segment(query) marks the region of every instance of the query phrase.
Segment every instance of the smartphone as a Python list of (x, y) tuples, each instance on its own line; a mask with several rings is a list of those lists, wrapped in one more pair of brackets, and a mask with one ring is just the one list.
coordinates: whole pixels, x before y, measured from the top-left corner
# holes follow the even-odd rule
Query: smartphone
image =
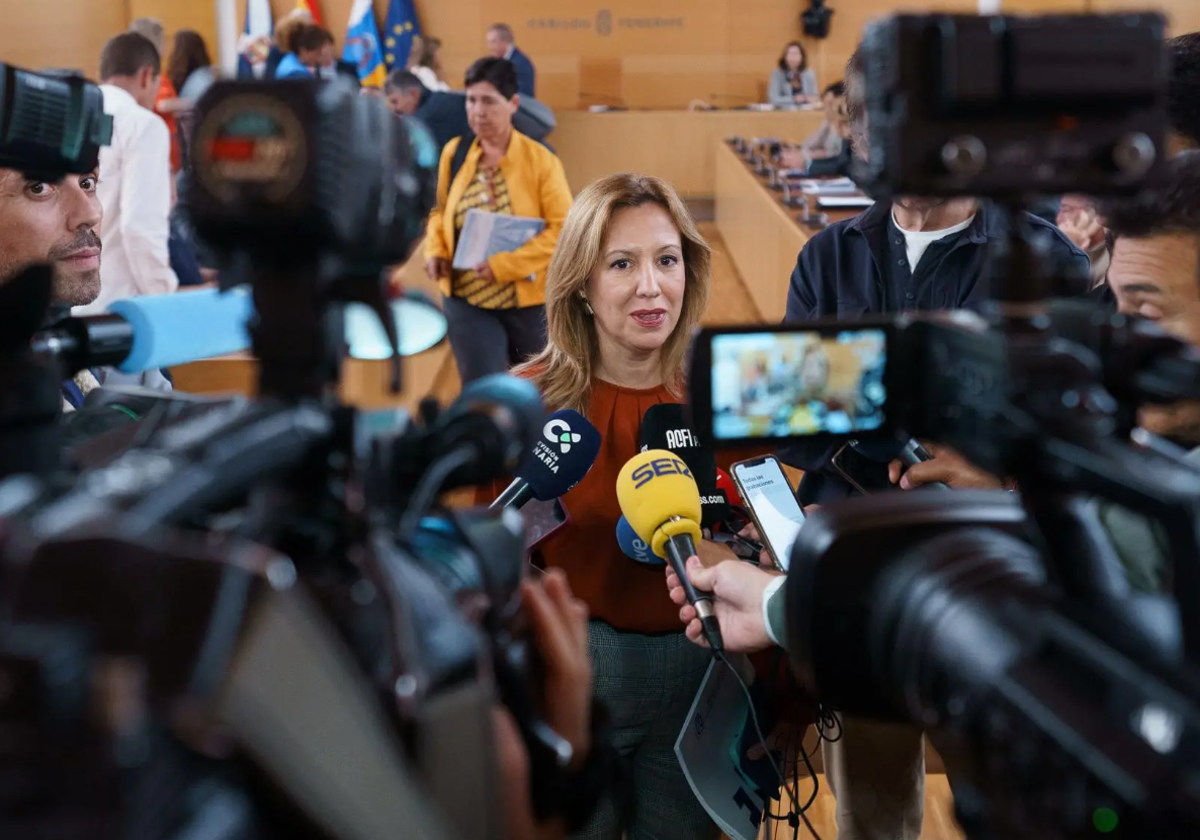
[(776, 564), (782, 571), (787, 571), (792, 547), (805, 518), (794, 492), (777, 458), (773, 455), (741, 461), (732, 465), (732, 475), (748, 511), (758, 529), (760, 537), (775, 559)]
[(868, 458), (853, 447), (856, 441), (851, 441), (838, 449), (831, 459), (830, 464), (831, 468), (856, 490), (864, 495), (897, 488), (890, 481), (887, 464)]
[(522, 507), (520, 511), (525, 527), (525, 548), (528, 553), (534, 551), (551, 536), (566, 525), (570, 520), (569, 513), (560, 498), (545, 501), (533, 500)]
[(702, 329), (693, 346), (690, 381), (692, 426), (716, 446), (724, 448), (799, 437), (843, 437), (880, 432), (889, 428), (888, 397), (892, 390), (888, 348), (893, 326), (887, 321), (870, 322), (787, 325), (766, 331), (762, 326)]

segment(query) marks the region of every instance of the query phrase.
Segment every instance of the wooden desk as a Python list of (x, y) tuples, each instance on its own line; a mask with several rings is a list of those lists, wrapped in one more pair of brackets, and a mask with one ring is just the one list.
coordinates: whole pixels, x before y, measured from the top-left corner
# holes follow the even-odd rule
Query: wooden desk
[(789, 278), (801, 249), (814, 231), (802, 227), (794, 218), (799, 211), (786, 209), (729, 145), (722, 140), (714, 148), (716, 168), (716, 223), (729, 255), (764, 321), (779, 322), (785, 314)]
[(824, 119), (824, 111), (763, 112), (738, 110), (734, 111), (625, 111), (594, 113), (586, 111), (556, 112), (557, 126), (548, 139), (562, 159), (570, 187), (577, 193), (597, 178), (619, 172), (635, 172), (659, 177), (671, 183), (686, 198), (712, 198), (716, 193), (714, 153), (718, 142), (736, 134), (745, 137), (777, 137), (800, 141), (818, 128)]

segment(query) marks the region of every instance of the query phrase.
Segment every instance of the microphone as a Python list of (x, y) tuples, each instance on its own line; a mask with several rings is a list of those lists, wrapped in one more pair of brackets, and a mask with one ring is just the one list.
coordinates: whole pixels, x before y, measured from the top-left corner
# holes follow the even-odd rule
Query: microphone
[(718, 468), (716, 471), (716, 487), (718, 492), (724, 495), (727, 504), (731, 507), (735, 507), (744, 508), (745, 506), (736, 484), (725, 470)]
[[(209, 289), (134, 297), (113, 302), (105, 314), (64, 317), (33, 336), (33, 349), (63, 358), (73, 370), (110, 365), (122, 372), (134, 374), (244, 351), (252, 346), (247, 326), (255, 314), (251, 292), (246, 286), (224, 291)], [(391, 302), (388, 306), (400, 337), (401, 356), (415, 355), (442, 341), (447, 331), (444, 317), (438, 308), (411, 295)], [(359, 359), (388, 359), (392, 348), (374, 312), (363, 304), (351, 303), (345, 308), (345, 337), (351, 357)]]
[(64, 318), (37, 333), (32, 340), (33, 349), (64, 359), (72, 370), (104, 366), (114, 367), (125, 373), (138, 373), (245, 350), (250, 344), (247, 323), (253, 311), (249, 289), (237, 289), (222, 293), (213, 288), (169, 294), (135, 297), (114, 302), (105, 314)]
[(641, 451), (652, 449), (663, 449), (671, 452), (686, 463), (697, 485), (700, 494), (702, 507), (701, 526), (710, 529), (726, 520), (730, 514), (726, 497), (718, 493), (716, 481), (717, 471), (715, 460), (712, 450), (703, 445), (698, 436), (688, 425), (684, 405), (673, 403), (663, 403), (651, 406), (645, 413), (641, 428)]
[(687, 577), (685, 564), (688, 557), (697, 554), (696, 543), (701, 537), (700, 524), (701, 512), (700, 493), (689, 469), (683, 460), (667, 450), (649, 450), (633, 457), (624, 465), (617, 479), (616, 490), (622, 513), (639, 538), (650, 545), (654, 554), (667, 560), (679, 578), (688, 600), (696, 609), (706, 639), (715, 653), (723, 650), (723, 642), (710, 594), (698, 592)]
[(542, 436), (534, 442), (532, 448), (517, 467), (514, 479), (489, 507), (494, 508), (510, 507), (519, 509), (532, 500), (548, 501), (563, 496), (581, 481), (595, 463), (602, 437), (592, 424), (576, 411), (563, 408), (550, 416), (542, 427)]
[(653, 553), (649, 544), (641, 539), (633, 529), (626, 518), (622, 516), (619, 520), (616, 529), (616, 537), (619, 545), (624, 554), (634, 560), (645, 565), (658, 566), (664, 565), (664, 560)]
[[(849, 444), (864, 457), (885, 465), (894, 460), (899, 460), (907, 467), (932, 459), (932, 455), (914, 438), (904, 442), (888, 440), (853, 441)], [(931, 482), (922, 486), (933, 489), (947, 490), (951, 489), (947, 484), (940, 482)]]
[(454, 402), (436, 418), (431, 429), (429, 452), (435, 462), (457, 451), (466, 453), (463, 464), (446, 481), (456, 485), (485, 483), (500, 475), (511, 474), (534, 443), (538, 430), (542, 428), (545, 416), (540, 393), (531, 382), (506, 374), (492, 374), (468, 383)]

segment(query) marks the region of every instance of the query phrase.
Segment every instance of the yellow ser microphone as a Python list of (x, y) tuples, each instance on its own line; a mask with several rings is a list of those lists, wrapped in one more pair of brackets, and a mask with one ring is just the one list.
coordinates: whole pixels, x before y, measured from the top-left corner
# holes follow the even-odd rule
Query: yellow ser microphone
[(658, 449), (642, 452), (630, 459), (621, 470), (616, 485), (618, 500), (624, 516), (639, 538), (649, 545), (654, 554), (667, 560), (679, 578), (688, 600), (696, 610), (706, 639), (713, 651), (723, 651), (723, 642), (710, 595), (696, 590), (686, 574), (686, 560), (696, 554), (696, 543), (702, 538), (700, 525), (702, 513), (699, 489), (686, 463), (670, 451)]

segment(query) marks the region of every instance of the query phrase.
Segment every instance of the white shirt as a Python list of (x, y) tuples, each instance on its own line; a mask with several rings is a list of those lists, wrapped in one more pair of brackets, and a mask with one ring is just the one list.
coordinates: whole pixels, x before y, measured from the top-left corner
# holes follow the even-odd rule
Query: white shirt
[(178, 288), (179, 280), (170, 266), (168, 244), (171, 195), (170, 138), (166, 125), (158, 115), (139, 106), (131, 94), (117, 87), (102, 84), (104, 110), (113, 116), (112, 143), (100, 150), (97, 192), (103, 214), (99, 231), (102, 242), (100, 294), (94, 303), (72, 309), (76, 315), (103, 312), (112, 301), (139, 295), (171, 293)]
[(450, 88), (448, 84), (437, 77), (436, 73), (432, 68), (424, 66), (414, 66), (411, 71), (429, 91), (449, 91)]
[(779, 575), (767, 585), (763, 593), (761, 608), (761, 615), (767, 635), (775, 645), (780, 646), (784, 645), (784, 640), (777, 638), (769, 620), (769, 612), (768, 607), (769, 603), (778, 591), (786, 582), (786, 575)]
[(915, 272), (920, 260), (927, 249), (932, 243), (946, 237), (966, 230), (976, 215), (971, 215), (966, 221), (945, 229), (926, 231), (912, 231), (904, 229), (895, 219), (893, 210), (893, 221), (905, 237), (906, 253), (910, 272)]

